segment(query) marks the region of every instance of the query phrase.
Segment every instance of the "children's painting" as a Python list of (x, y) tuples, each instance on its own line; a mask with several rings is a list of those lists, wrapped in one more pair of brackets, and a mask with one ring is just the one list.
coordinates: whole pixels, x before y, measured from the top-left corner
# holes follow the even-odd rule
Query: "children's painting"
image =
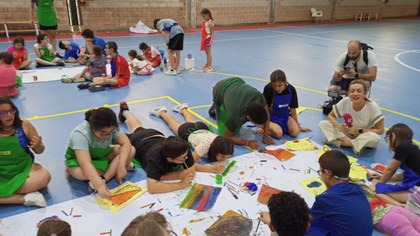
[(180, 207), (185, 208), (193, 209), (199, 211), (205, 211), (211, 209), (214, 205), (220, 193), (221, 189), (220, 187), (216, 187), (195, 183), (194, 183), (184, 200), (182, 202), (180, 206)]
[(314, 177), (316, 178), (310, 178), (301, 180), (300, 183), (306, 190), (314, 196), (317, 196), (323, 193), (326, 189), (325, 183), (324, 185), (319, 177)]
[(260, 152), (268, 154), (273, 156), (278, 159), (278, 160), (283, 161), (287, 160), (295, 156), (295, 154), (288, 151), (284, 149), (280, 148), (273, 150), (263, 149), (258, 152)]
[(319, 149), (315, 146), (315, 145), (310, 139), (306, 138), (305, 139), (301, 139), (290, 141), (285, 142), (284, 145), (288, 151), (310, 151)]
[(211, 236), (221, 236), (219, 235), (228, 236), (249, 236), (251, 232), (253, 223), (252, 224), (252, 220), (249, 219), (232, 210), (229, 210), (221, 217), (207, 229), (205, 231), (206, 235)]
[(282, 192), (281, 190), (274, 188), (271, 187), (267, 185), (263, 184), (260, 191), (257, 201), (263, 204), (267, 204), (272, 195)]
[(140, 186), (128, 181), (123, 184), (112, 190), (111, 191), (112, 197), (111, 195), (110, 199), (105, 199), (101, 198), (97, 199), (97, 203), (102, 206), (114, 212), (118, 212), (119, 211), (130, 203), (148, 190), (144, 187)]

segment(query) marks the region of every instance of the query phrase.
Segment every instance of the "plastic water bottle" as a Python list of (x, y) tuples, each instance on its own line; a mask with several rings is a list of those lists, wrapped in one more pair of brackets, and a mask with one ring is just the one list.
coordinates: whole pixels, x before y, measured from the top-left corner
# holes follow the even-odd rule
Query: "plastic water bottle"
[(195, 65), (195, 60), (192, 56), (192, 54), (188, 54), (187, 57), (184, 62), (185, 62), (185, 68), (186, 70), (190, 70), (194, 69)]

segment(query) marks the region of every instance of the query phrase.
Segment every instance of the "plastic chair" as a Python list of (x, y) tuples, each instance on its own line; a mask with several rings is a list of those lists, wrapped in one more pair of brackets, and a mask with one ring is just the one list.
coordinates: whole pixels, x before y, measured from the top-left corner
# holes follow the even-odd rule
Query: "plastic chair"
[(323, 15), (322, 11), (318, 11), (314, 8), (311, 8), (311, 17), (316, 19), (316, 22), (318, 22), (318, 19), (322, 17), (323, 17)]

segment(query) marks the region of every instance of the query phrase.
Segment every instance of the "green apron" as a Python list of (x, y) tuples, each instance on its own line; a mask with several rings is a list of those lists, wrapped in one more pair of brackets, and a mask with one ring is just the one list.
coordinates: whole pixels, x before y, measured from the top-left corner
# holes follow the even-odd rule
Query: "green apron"
[(37, 15), (39, 24), (43, 26), (56, 26), (57, 24), (57, 18), (56, 13), (53, 7), (53, 0), (39, 0), (37, 11)]
[(29, 153), (24, 150), (20, 144), (17, 135), (12, 136), (0, 138), (0, 197), (4, 197), (9, 196), (16, 192), (26, 181), (32, 166), (32, 158)]
[[(90, 146), (89, 151), (91, 158), (91, 162), (93, 166), (97, 169), (105, 172), (108, 169), (110, 160), (106, 157), (112, 153), (113, 148), (109, 147), (105, 148), (99, 148), (91, 147)], [(69, 147), (68, 147), (66, 151), (65, 158), (66, 156), (66, 163), (68, 167), (78, 167), (80, 166), (77, 160), (75, 153), (75, 151)]]
[(42, 53), (40, 58), (46, 61), (50, 62), (54, 60), (55, 58), (55, 56), (51, 56), (51, 53), (49, 49), (48, 48), (48, 47), (45, 48), (40, 46), (38, 49), (39, 52), (44, 51), (44, 52), (43, 56)]

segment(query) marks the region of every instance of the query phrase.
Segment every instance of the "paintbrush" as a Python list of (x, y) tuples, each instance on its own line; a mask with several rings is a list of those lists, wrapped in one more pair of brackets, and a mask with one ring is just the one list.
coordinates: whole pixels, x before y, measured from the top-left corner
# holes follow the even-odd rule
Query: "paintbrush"
[(256, 230), (254, 234), (256, 236), (257, 235), (257, 231), (258, 231), (261, 220), (259, 220), (257, 225)]
[(228, 190), (232, 195), (235, 199), (238, 199), (238, 196), (229, 188), (227, 188)]
[(185, 160), (183, 163), (185, 166), (190, 175), (193, 177), (192, 182), (195, 183), (194, 179), (194, 175), (193, 174), (191, 170), (190, 172), (190, 170), (185, 162)]

